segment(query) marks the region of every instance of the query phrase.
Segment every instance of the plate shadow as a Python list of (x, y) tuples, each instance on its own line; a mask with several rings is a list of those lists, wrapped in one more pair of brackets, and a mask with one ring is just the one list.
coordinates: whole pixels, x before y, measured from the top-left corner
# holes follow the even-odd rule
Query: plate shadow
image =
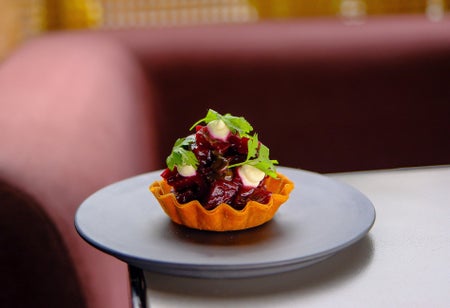
[(216, 232), (198, 230), (189, 228), (170, 222), (169, 222), (162, 227), (161, 233), (166, 237), (168, 241), (177, 241), (188, 242), (192, 244), (211, 246), (246, 246), (255, 245), (259, 243), (267, 243), (275, 240), (283, 236), (283, 230), (280, 225), (276, 220), (271, 220), (263, 225), (242, 231)]
[(257, 296), (265, 296), (268, 294), (287, 293), (294, 292), (297, 294), (309, 291), (318, 287), (331, 286), (353, 278), (360, 274), (370, 265), (374, 252), (373, 242), (369, 234), (361, 240), (333, 256), (313, 265), (293, 271), (258, 277), (233, 279), (215, 279), (180, 277), (157, 273), (149, 272), (145, 273), (148, 287), (155, 291), (165, 293), (176, 294), (182, 296), (190, 297), (226, 299), (227, 298), (241, 298)]

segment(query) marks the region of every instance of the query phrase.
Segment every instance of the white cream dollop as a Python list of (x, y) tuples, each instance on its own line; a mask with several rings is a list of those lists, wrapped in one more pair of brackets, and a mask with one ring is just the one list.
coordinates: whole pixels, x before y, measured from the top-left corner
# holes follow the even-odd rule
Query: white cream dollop
[(207, 124), (207, 127), (209, 132), (214, 138), (226, 141), (230, 133), (230, 130), (222, 120), (214, 120)]
[(193, 166), (189, 165), (184, 165), (182, 166), (177, 166), (177, 170), (179, 174), (185, 177), (188, 177), (193, 176), (196, 174), (196, 170)]
[(240, 167), (239, 167), (237, 171), (242, 181), (245, 186), (256, 187), (258, 186), (260, 182), (264, 179), (265, 175), (265, 173), (257, 168), (250, 165), (244, 165)]

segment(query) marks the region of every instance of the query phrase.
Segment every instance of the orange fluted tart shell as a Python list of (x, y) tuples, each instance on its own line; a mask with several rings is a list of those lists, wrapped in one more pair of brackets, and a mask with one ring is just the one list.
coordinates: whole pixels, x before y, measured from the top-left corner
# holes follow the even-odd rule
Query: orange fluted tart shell
[(231, 231), (247, 229), (261, 225), (271, 220), (281, 205), (288, 200), (290, 192), (294, 189), (294, 184), (284, 175), (278, 173), (278, 178), (267, 177), (265, 181), (266, 189), (272, 193), (270, 200), (267, 204), (262, 204), (255, 201), (249, 201), (242, 210), (236, 210), (227, 204), (223, 203), (211, 210), (207, 210), (201, 205), (199, 201), (194, 200), (184, 204), (180, 204), (176, 199), (171, 186), (164, 180), (154, 182), (149, 188), (156, 198), (164, 211), (171, 219), (175, 223), (199, 230), (218, 231)]

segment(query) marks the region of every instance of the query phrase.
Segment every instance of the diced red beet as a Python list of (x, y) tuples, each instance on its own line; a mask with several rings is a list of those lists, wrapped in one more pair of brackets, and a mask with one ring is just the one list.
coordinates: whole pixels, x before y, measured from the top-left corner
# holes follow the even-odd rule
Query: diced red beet
[(163, 177), (165, 179), (167, 179), (175, 176), (179, 173), (175, 170), (177, 169), (171, 170), (167, 168), (161, 173), (161, 177)]
[(239, 188), (239, 185), (234, 181), (227, 181), (222, 179), (220, 180), (216, 180), (211, 186), (210, 192), (205, 201), (204, 207), (209, 210), (214, 208), (218, 206), (219, 204), (224, 203), (232, 205), (233, 199)]
[(241, 182), (241, 185), (236, 195), (234, 202), (235, 206), (237, 209), (241, 209), (245, 206), (249, 199), (249, 198), (253, 193), (255, 189), (254, 187), (244, 186), (243, 186)]
[(226, 141), (214, 139), (210, 135), (206, 126), (196, 126), (195, 143), (191, 145), (193, 153), (195, 154), (199, 163), (195, 176), (187, 177), (183, 177), (177, 172), (176, 168), (171, 171), (168, 169), (164, 170), (161, 175), (173, 188), (178, 202), (182, 203), (186, 203), (192, 200), (199, 200), (204, 207), (209, 210), (214, 208), (221, 203), (226, 203), (237, 209), (242, 209), (250, 199), (265, 204), (270, 200), (270, 193), (261, 185), (256, 188), (243, 186), (241, 179), (234, 171), (227, 166), (245, 161), (248, 149), (248, 138), (244, 137), (242, 138), (232, 133)]
[(237, 153), (244, 154), (246, 157), (248, 150), (248, 140), (250, 140), (246, 137), (242, 137), (241, 139), (238, 135), (231, 135), (228, 140), (231, 144), (234, 149), (235, 149)]
[(204, 127), (203, 128), (197, 131), (195, 135), (196, 143), (197, 147), (209, 149), (211, 148), (211, 146), (208, 139), (207, 133), (207, 129), (208, 128)]
[(250, 196), (250, 200), (256, 201), (262, 204), (266, 204), (270, 201), (271, 193), (264, 188), (258, 187), (254, 190), (254, 191), (252, 195)]
[(176, 197), (177, 201), (182, 204), (187, 203), (191, 201), (196, 199), (196, 195), (194, 191), (192, 190), (187, 190), (183, 191), (177, 192)]

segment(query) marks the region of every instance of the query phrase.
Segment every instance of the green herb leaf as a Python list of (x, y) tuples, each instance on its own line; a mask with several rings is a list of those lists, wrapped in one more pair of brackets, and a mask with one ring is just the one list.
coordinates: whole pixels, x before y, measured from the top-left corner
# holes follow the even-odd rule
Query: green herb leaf
[(172, 149), (171, 154), (167, 157), (166, 162), (169, 169), (173, 170), (175, 166), (183, 166), (188, 165), (192, 166), (196, 169), (199, 163), (195, 155), (191, 150), (191, 144), (195, 142), (195, 137), (191, 135), (185, 138), (181, 138), (177, 139)]
[(248, 161), (253, 158), (256, 158), (258, 155), (259, 142), (257, 133), (256, 135), (255, 133), (253, 136), (249, 138), (247, 145), (248, 151), (246, 161)]
[(254, 129), (249, 122), (243, 117), (237, 117), (232, 115), (228, 113), (224, 115), (222, 115), (215, 111), (211, 109), (209, 109), (205, 118), (201, 119), (191, 126), (190, 130), (191, 130), (201, 123), (203, 122), (207, 124), (215, 120), (222, 120), (232, 133), (237, 134), (241, 137), (246, 136)]
[(246, 164), (251, 165), (257, 168), (262, 171), (266, 174), (274, 178), (278, 178), (277, 177), (276, 169), (274, 165), (279, 163), (277, 160), (271, 160), (269, 157), (270, 151), (268, 147), (263, 144), (259, 142), (257, 134), (249, 137), (248, 144), (247, 142), (248, 152), (247, 157), (245, 161), (237, 164), (230, 165), (229, 168), (241, 166)]
[(215, 120), (216, 120), (220, 119), (221, 115), (215, 111), (211, 109), (209, 109), (206, 116), (203, 118), (199, 120), (191, 126), (190, 130), (194, 129), (195, 127), (203, 122), (204, 122), (207, 124)]
[(271, 160), (269, 157), (269, 152), (270, 152), (268, 147), (261, 143), (260, 145), (258, 157), (256, 159), (252, 160), (249, 161), (249, 164), (259, 169), (268, 175), (274, 178), (277, 178), (277, 175), (276, 170), (274, 165), (279, 163), (278, 162), (277, 160)]

